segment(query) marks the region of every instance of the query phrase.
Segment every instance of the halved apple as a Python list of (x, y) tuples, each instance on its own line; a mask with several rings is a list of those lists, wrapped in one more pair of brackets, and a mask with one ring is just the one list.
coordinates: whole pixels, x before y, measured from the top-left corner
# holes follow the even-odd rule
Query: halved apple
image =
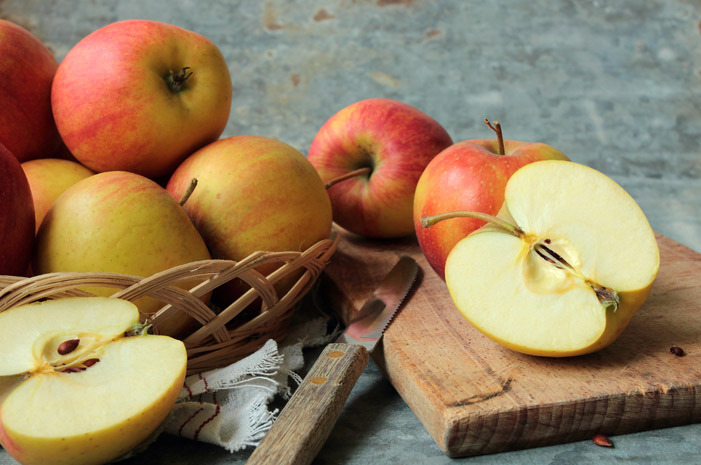
[(55, 300), (15, 307), (0, 314), (0, 385), (5, 391), (0, 396), (0, 443), (15, 459), (24, 464), (102, 464), (117, 458), (131, 450), (151, 434), (165, 418), (175, 402), (185, 377), (187, 357), (183, 342), (169, 337), (145, 334), (139, 323), (139, 312), (133, 304), (124, 300), (100, 297), (82, 297)]
[(491, 223), (463, 239), (451, 250), (446, 265), (446, 281), (452, 300), (468, 321), (490, 338), (514, 350), (528, 354), (558, 357), (586, 354), (608, 346), (617, 338), (646, 299), (659, 268), (659, 252), (654, 233), (641, 209), (630, 195), (609, 177), (591, 168), (573, 162), (552, 160), (532, 163), (519, 169), (507, 182), (504, 205), (497, 217), (487, 218)]

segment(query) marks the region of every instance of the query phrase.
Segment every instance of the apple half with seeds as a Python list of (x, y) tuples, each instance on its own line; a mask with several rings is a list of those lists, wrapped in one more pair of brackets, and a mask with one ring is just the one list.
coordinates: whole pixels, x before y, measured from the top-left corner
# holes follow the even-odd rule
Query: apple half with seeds
[(0, 444), (21, 464), (102, 464), (118, 458), (131, 450), (149, 436), (163, 421), (174, 404), (183, 385), (186, 370), (187, 356), (183, 342), (169, 337), (145, 334), (136, 306), (125, 300), (100, 297), (77, 297), (42, 302), (15, 307), (0, 313), (0, 388), (5, 392), (0, 392)]
[(424, 218), (425, 226), (455, 215), (478, 217), (490, 222), (462, 240), (452, 249), (446, 263), (446, 285), (456, 306), (470, 323), (493, 340), (518, 352), (543, 356), (559, 357), (579, 355), (594, 352), (614, 342), (646, 299), (659, 269), (659, 252), (654, 233), (641, 209), (630, 195), (609, 177), (589, 167), (569, 161), (550, 160), (532, 163), (517, 170), (506, 185), (504, 206), (496, 217), (470, 212), (456, 212)]

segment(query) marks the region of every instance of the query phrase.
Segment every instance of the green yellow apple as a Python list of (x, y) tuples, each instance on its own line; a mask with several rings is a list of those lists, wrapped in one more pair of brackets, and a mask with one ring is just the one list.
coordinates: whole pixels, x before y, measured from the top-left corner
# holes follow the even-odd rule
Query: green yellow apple
[[(33, 259), (33, 271), (38, 274), (56, 272), (111, 272), (147, 277), (177, 265), (211, 258), (206, 245), (181, 206), (160, 186), (153, 181), (134, 173), (114, 171), (93, 175), (78, 182), (66, 190), (56, 201), (46, 215), (37, 235)], [(178, 313), (158, 326), (159, 333), (178, 336), (194, 322), (184, 313)], [(146, 315), (153, 314), (164, 304), (154, 299), (146, 298), (138, 300), (139, 309)], [(99, 295), (110, 296), (116, 289), (98, 288), (89, 290)], [(181, 287), (189, 287), (190, 283), (184, 283)]]
[(130, 171), (152, 178), (168, 176), (183, 159), (200, 147), (218, 138), (227, 124), (232, 96), (232, 85), (227, 65), (219, 49), (207, 37), (170, 24), (145, 20), (126, 20), (110, 24), (89, 34), (70, 50), (59, 66), (53, 83), (51, 100), (57, 126), (63, 140), (70, 151), (82, 164), (97, 172), (116, 170)]
[(496, 216), (504, 201), (504, 190), (509, 177), (521, 167), (535, 161), (552, 159), (567, 160), (565, 155), (549, 145), (538, 143), (504, 140), (499, 122), (495, 121), (493, 127), (497, 133), (497, 138), (468, 140), (451, 145), (436, 156), (428, 165), (418, 181), (413, 206), (414, 226), (420, 247), (428, 262), (441, 278), (445, 280), (445, 262), (452, 248), (464, 237), (484, 225), (484, 221), (474, 218), (455, 218), (443, 221), (430, 228), (421, 227), (421, 218), (443, 212), (464, 210), (481, 212)]
[(146, 439), (163, 421), (174, 404), (182, 387), (186, 371), (187, 356), (183, 342), (164, 336), (138, 334), (139, 312), (133, 304), (124, 300), (99, 297), (61, 299), (15, 307), (0, 313), (0, 381), (9, 379), (0, 409), (0, 442), (7, 452), (23, 465), (82, 465), (106, 463), (122, 456)]
[(33, 34), (12, 22), (0, 19), (0, 68), (4, 80), (0, 88), (0, 143), (4, 144), (20, 162), (52, 153), (59, 147), (60, 139), (52, 114), (51, 103), (51, 91), (52, 83), (58, 64), (50, 50)]
[(35, 225), (34, 210), (30, 186), (18, 160), (7, 148), (0, 143), (0, 275), (24, 275), (28, 267), (34, 240)]
[(331, 204), (323, 183), (315, 169), (299, 151), (285, 143), (271, 138), (244, 135), (223, 139), (208, 145), (188, 157), (174, 172), (167, 185), (168, 192), (176, 199), (181, 198), (193, 178), (197, 179), (197, 187), (183, 206), (215, 258), (239, 261), (255, 251), (303, 251), (315, 243), (330, 236), (332, 221)]
[(42, 158), (25, 162), (21, 165), (29, 183), (32, 195), (34, 207), (36, 230), (38, 230), (46, 213), (57, 198), (69, 187), (81, 180), (96, 173), (76, 162), (55, 158)]
[[(495, 218), (478, 212), (462, 213), (469, 216), (477, 216), (491, 223), (462, 239), (449, 254), (445, 267), (446, 285), (456, 306), (469, 322), (490, 338), (514, 350), (528, 354), (556, 357), (580, 355), (600, 350), (614, 342), (646, 299), (659, 269), (659, 253), (655, 235), (640, 207), (624, 189), (604, 174), (583, 165), (568, 161), (548, 160), (525, 165), (513, 174), (506, 185), (504, 206)], [(423, 220), (426, 226), (440, 219), (439, 215)]]
[[(412, 210), (414, 194), (419, 177), (433, 157), (453, 143), (451, 137), (438, 122), (423, 112), (405, 103), (389, 99), (377, 98), (359, 101), (344, 108), (330, 118), (319, 130), (310, 147), (308, 157), (324, 181), (332, 184), (329, 188), (335, 222), (352, 232), (369, 237), (388, 238), (406, 236), (414, 233)], [(358, 171), (362, 173), (336, 183), (338, 179)]]

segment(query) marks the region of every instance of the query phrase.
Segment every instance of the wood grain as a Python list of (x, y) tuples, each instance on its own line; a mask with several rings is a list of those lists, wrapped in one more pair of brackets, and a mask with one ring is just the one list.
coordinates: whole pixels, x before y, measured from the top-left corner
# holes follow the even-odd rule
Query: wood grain
[(368, 351), (360, 345), (334, 343), (328, 345), (321, 354), (276, 420), (271, 429), (249, 458), (246, 465), (302, 465), (311, 463), (328, 437), (356, 381), (368, 363), (369, 357)]
[[(701, 255), (661, 235), (657, 236), (661, 257), (660, 271), (647, 301), (618, 340), (607, 349), (585, 356), (555, 359), (522, 355), (496, 344), (471, 326), (454, 307), (444, 283), (428, 265), (414, 238), (390, 242), (368, 240), (343, 232), (339, 247), (323, 277), (327, 301), (347, 323), (368, 294), (403, 253), (416, 259), (422, 270), (420, 282), (386, 331), (381, 345), (373, 353), (373, 357), (443, 451), (450, 456), (469, 456), (588, 439), (597, 433), (612, 435), (685, 424), (701, 421)], [(679, 358), (669, 352), (672, 345), (681, 346), (688, 355)]]

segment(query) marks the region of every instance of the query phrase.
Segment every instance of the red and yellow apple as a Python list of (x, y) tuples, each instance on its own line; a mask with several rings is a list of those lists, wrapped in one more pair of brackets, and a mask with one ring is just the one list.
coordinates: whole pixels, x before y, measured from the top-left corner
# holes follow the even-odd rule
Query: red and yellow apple
[(446, 213), (422, 219), (430, 230), (435, 221), (457, 214), (482, 217), (488, 224), (459, 241), (449, 254), (445, 269), (446, 285), (457, 308), (469, 322), (488, 337), (511, 349), (532, 355), (560, 357), (591, 353), (612, 344), (626, 327), (639, 307), (645, 302), (659, 269), (660, 259), (655, 235), (640, 207), (626, 191), (606, 175), (584, 165), (562, 160), (544, 160), (525, 165), (515, 172), (506, 184), (504, 205), (496, 217), (477, 212)]
[[(178, 265), (211, 258), (206, 245), (181, 206), (160, 186), (153, 181), (134, 173), (114, 171), (94, 175), (80, 181), (69, 188), (57, 199), (46, 215), (37, 235), (32, 265), (34, 272), (38, 274), (56, 272), (112, 272), (146, 277)], [(158, 328), (161, 334), (178, 336), (195, 322), (182, 311), (165, 320)], [(136, 303), (145, 315), (152, 314), (165, 304), (151, 298), (141, 298)], [(109, 296), (117, 291), (112, 288), (91, 288), (86, 289), (98, 295)], [(181, 287), (189, 288), (197, 284), (186, 282)]]
[(42, 465), (49, 464), (82, 465), (106, 463), (119, 458), (144, 441), (161, 423), (172, 408), (182, 387), (186, 371), (187, 355), (183, 343), (170, 337), (144, 334), (133, 329), (138, 327), (139, 315), (136, 307), (128, 301), (101, 297), (61, 299), (15, 307), (0, 313), (0, 382), (4, 388), (0, 396), (0, 445), (22, 465)]
[(34, 35), (17, 25), (5, 20), (0, 20), (0, 69), (3, 81), (0, 91), (0, 140), (20, 162), (55, 152), (60, 143), (60, 139), (51, 110), (51, 86), (58, 64), (50, 50)]
[(499, 123), (495, 122), (497, 133), (497, 139), (478, 139), (459, 142), (445, 149), (429, 163), (418, 182), (414, 199), (413, 211), (414, 225), (419, 244), (428, 262), (440, 277), (444, 280), (445, 264), (448, 255), (456, 243), (485, 224), (482, 220), (474, 218), (455, 218), (443, 221), (428, 229), (421, 226), (421, 218), (449, 211), (467, 210), (496, 215), (504, 202), (504, 189), (511, 175), (522, 166), (536, 161), (552, 159), (568, 160), (563, 153), (546, 144), (503, 140)]
[(0, 275), (22, 275), (26, 273), (31, 254), (35, 230), (35, 220), (31, 189), (19, 162), (13, 154), (0, 143), (0, 271)]
[(55, 158), (43, 158), (25, 162), (21, 165), (29, 183), (32, 195), (34, 207), (36, 229), (37, 232), (46, 213), (57, 198), (69, 187), (81, 180), (96, 173), (76, 162)]
[(334, 221), (351, 232), (369, 237), (388, 238), (405, 236), (413, 233), (412, 208), (415, 188), (421, 174), (431, 160), (441, 151), (453, 143), (450, 136), (438, 122), (418, 109), (404, 103), (388, 99), (377, 98), (357, 102), (343, 109), (334, 115), (320, 128), (310, 147), (308, 157), (323, 179), (327, 183), (359, 170), (364, 172), (330, 186), (328, 192), (332, 202)]
[(212, 143), (191, 155), (176, 169), (167, 185), (167, 190), (176, 199), (181, 198), (193, 178), (197, 179), (197, 186), (183, 206), (215, 258), (239, 261), (255, 251), (303, 251), (315, 243), (330, 236), (332, 221), (331, 205), (323, 183), (315, 169), (301, 153), (286, 143), (270, 138), (255, 136), (235, 136)]
[(97, 172), (116, 170), (130, 171), (152, 178), (169, 175), (182, 160), (198, 148), (218, 138), (226, 126), (230, 110), (232, 87), (227, 65), (219, 49), (207, 37), (169, 24), (144, 20), (125, 20), (108, 25), (91, 33), (70, 50), (58, 68), (52, 87), (52, 106), (59, 132), (69, 150), (82, 164)]

